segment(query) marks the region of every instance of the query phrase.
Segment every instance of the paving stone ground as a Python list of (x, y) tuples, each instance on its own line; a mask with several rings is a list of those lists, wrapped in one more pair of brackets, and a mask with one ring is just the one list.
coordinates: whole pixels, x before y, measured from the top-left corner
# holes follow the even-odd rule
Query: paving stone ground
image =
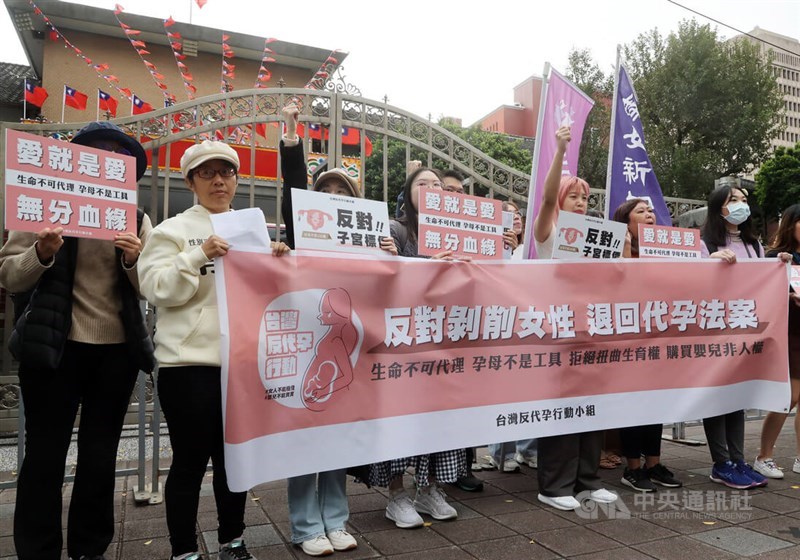
[[(482, 493), (468, 493), (447, 486), (448, 497), (460, 514), (458, 520), (445, 522), (433, 521), (416, 530), (401, 530), (383, 516), (387, 492), (348, 482), (351, 513), (349, 528), (360, 544), (357, 550), (333, 555), (342, 560), (381, 558), (395, 560), (451, 560), (462, 559), (503, 560), (571, 558), (620, 560), (653, 558), (702, 560), (731, 558), (800, 559), (800, 474), (791, 472), (795, 441), (791, 420), (781, 435), (776, 450), (776, 461), (785, 468), (786, 478), (769, 482), (768, 488), (745, 491), (730, 490), (709, 481), (710, 459), (707, 446), (690, 446), (664, 441), (662, 460), (686, 484), (681, 490), (661, 490), (653, 499), (643, 499), (618, 482), (623, 469), (600, 470), (608, 488), (619, 492), (622, 500), (617, 506), (597, 508), (579, 513), (558, 511), (537, 502), (536, 471), (523, 466), (520, 474), (485, 471), (478, 473), (486, 485)], [(109, 560), (164, 560), (170, 558), (164, 504), (140, 505), (133, 499), (137, 478), (130, 476), (117, 479), (116, 512), (118, 522), (115, 538), (106, 555)], [(290, 541), (285, 480), (257, 486), (249, 494), (246, 515), (248, 548), (260, 560), (306, 558)], [(216, 517), (210, 474), (203, 488), (198, 517), (198, 532), (205, 559), (217, 559)], [(16, 559), (12, 534), (15, 489), (0, 490), (0, 560)], [(761, 421), (748, 421), (746, 428), (746, 449), (749, 462), (757, 452)], [(689, 427), (687, 437), (704, 440), (701, 427)], [(64, 486), (65, 506), (72, 491), (69, 483)], [(1, 480), (13, 480), (14, 472), (0, 473)], [(127, 460), (119, 468), (136, 466)]]

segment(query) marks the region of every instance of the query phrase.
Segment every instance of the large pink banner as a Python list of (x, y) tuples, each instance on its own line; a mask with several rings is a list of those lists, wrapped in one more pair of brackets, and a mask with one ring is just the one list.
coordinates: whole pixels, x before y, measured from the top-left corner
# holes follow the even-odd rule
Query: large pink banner
[(38, 232), (45, 228), (63, 228), (65, 236), (110, 239), (123, 232), (135, 230), (137, 198), (136, 161), (134, 157), (13, 130), (7, 128), (5, 150), (5, 227), (9, 230)]
[(231, 488), (239, 491), (265, 481), (428, 452), (563, 433), (702, 418), (746, 407), (786, 411), (789, 403), (787, 332), (788, 277), (785, 265), (771, 261), (726, 264), (718, 261), (533, 262), (486, 264), (305, 255), (283, 257), (233, 250), (216, 264), (223, 345), (223, 380), (226, 454)]
[(570, 126), (572, 140), (568, 144), (561, 174), (575, 176), (577, 172), (580, 144), (587, 117), (595, 102), (572, 83), (552, 68), (547, 86), (546, 97), (542, 108), (543, 114), (540, 118), (542, 123), (541, 129), (537, 131), (538, 157), (533, 163), (532, 185), (529, 194), (526, 235), (528, 239), (528, 258), (537, 258), (533, 241), (533, 222), (538, 213), (541, 203), (544, 181), (556, 151), (555, 133), (561, 126)]

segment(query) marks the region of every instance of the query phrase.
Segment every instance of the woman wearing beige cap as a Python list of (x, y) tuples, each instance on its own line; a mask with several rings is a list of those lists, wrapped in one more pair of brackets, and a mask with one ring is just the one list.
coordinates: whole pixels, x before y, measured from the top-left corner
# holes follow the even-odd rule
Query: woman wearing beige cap
[[(173, 459), (165, 487), (167, 521), (174, 560), (199, 560), (196, 530), (200, 486), (210, 457), (213, 464), (213, 485), (219, 521), (220, 560), (246, 560), (254, 557), (247, 552), (243, 539), (246, 492), (234, 493), (228, 489), (224, 463), (221, 401), (220, 336), (214, 281), (214, 258), (224, 256), (229, 248), (228, 242), (214, 234), (210, 215), (229, 211), (237, 187), (239, 160), (237, 153), (227, 144), (207, 140), (188, 149), (181, 159), (181, 170), (187, 186), (197, 197), (198, 204), (155, 227), (139, 261), (139, 275), (142, 294), (158, 308), (155, 341), (157, 358), (159, 362), (158, 392), (169, 430), (173, 453)], [(289, 249), (284, 243), (272, 243), (273, 255), (282, 255)]]

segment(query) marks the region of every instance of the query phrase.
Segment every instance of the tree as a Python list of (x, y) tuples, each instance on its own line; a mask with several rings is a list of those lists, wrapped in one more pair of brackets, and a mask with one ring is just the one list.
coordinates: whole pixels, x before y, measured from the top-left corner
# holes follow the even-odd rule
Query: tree
[(768, 219), (777, 218), (785, 208), (800, 201), (800, 142), (791, 148), (780, 147), (776, 149), (774, 155), (762, 165), (755, 178), (755, 193), (759, 203)]
[[(428, 152), (411, 145), (407, 159), (406, 142), (392, 138), (387, 138), (387, 169), (383, 169), (383, 156), (384, 146), (383, 137), (372, 138), (373, 146), (372, 155), (365, 160), (365, 196), (370, 199), (383, 200), (383, 177), (386, 172), (388, 179), (388, 201), (390, 213), (394, 212), (397, 197), (405, 180), (406, 160), (419, 160), (426, 164), (428, 160)], [(459, 137), (488, 156), (525, 173), (531, 173), (532, 153), (524, 148), (521, 141), (501, 134), (484, 131), (478, 127), (462, 128), (450, 123), (439, 122), (440, 126)], [(437, 169), (445, 170), (451, 167), (448, 162), (437, 157), (432, 157), (432, 166)], [(476, 183), (474, 191), (476, 195), (486, 195), (489, 191)]]
[(714, 178), (746, 172), (756, 167), (770, 155), (770, 142), (781, 130), (779, 113), (783, 105), (782, 96), (769, 63), (760, 56), (759, 47), (745, 40), (720, 41), (715, 30), (691, 20), (680, 22), (678, 31), (663, 39), (655, 29), (641, 35), (630, 45), (626, 45), (624, 51), (639, 100), (639, 109), (646, 135), (649, 155), (664, 194), (692, 198), (705, 198), (712, 189)]
[(568, 66), (565, 75), (596, 102), (589, 115), (584, 129), (578, 165), (578, 176), (585, 179), (593, 188), (604, 188), (606, 184), (606, 175), (610, 134), (611, 100), (613, 93), (613, 73), (605, 75), (593, 59), (588, 49), (572, 50), (569, 55)]

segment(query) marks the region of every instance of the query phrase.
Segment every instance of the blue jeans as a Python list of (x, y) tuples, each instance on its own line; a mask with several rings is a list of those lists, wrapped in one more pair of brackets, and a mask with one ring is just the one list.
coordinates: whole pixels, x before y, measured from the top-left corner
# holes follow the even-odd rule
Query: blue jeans
[(346, 492), (346, 469), (332, 471), (295, 477), (288, 479), (288, 494), (289, 516), (293, 543), (298, 544), (322, 535), (344, 528), (349, 516), (349, 510)]
[[(511, 442), (506, 443), (490, 444), (488, 447), (489, 454), (499, 463), (503, 460), (513, 459), (515, 454), (511, 446)], [(519, 453), (526, 458), (536, 456), (537, 452), (537, 439), (528, 439), (515, 442), (515, 451)], [(505, 456), (501, 457), (501, 452), (505, 452)]]

